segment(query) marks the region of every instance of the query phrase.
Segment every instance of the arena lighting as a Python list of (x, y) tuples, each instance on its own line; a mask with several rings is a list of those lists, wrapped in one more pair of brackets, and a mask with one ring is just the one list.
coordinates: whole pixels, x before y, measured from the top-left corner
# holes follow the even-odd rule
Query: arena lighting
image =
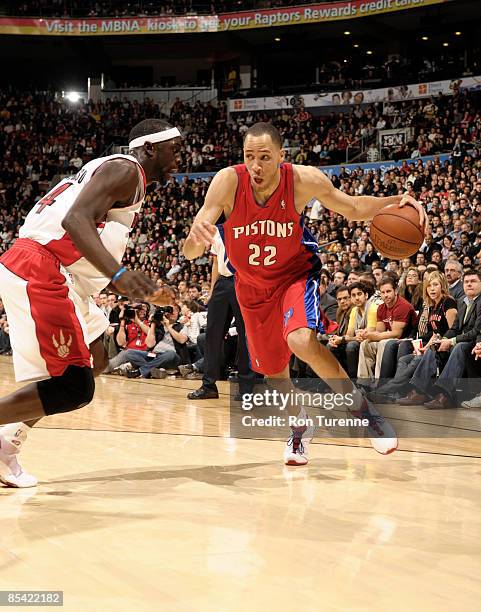
[(448, 42), (443, 42), (442, 44), (444, 47), (448, 47), (449, 45), (449, 43)]
[(374, 53), (370, 50), (369, 50), (367, 51), (366, 52), (367, 55), (371, 55)]
[(351, 34), (351, 32), (349, 31), (344, 31), (344, 35), (348, 35), (347, 36)]
[(280, 37), (275, 37), (275, 39), (273, 39), (277, 42), (280, 42), (281, 41)]
[(80, 99), (80, 95), (79, 93), (74, 91), (69, 91), (71, 92), (66, 92), (64, 96), (69, 102), (75, 103), (79, 101)]
[(422, 36), (422, 40), (425, 41), (429, 40), (428, 36)]
[(457, 31), (454, 33), (456, 36), (460, 36), (462, 33), (461, 31)]
[(355, 48), (359, 48), (359, 44), (354, 44), (353, 47)]

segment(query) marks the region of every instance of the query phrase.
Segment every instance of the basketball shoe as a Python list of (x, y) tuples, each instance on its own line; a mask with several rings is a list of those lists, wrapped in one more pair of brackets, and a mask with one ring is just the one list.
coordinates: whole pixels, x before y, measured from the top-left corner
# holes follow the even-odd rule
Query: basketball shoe
[(38, 482), (36, 478), (24, 471), (17, 458), (23, 443), (26, 439), (29, 427), (21, 422), (4, 426), (0, 428), (0, 482), (9, 487), (24, 488), (37, 486)]
[(398, 439), (395, 430), (387, 420), (364, 398), (360, 410), (350, 410), (350, 413), (357, 418), (367, 419), (369, 424), (366, 427), (367, 438), (369, 437), (372, 447), (379, 453), (385, 455), (392, 453), (398, 448)]
[[(314, 434), (314, 426), (309, 424), (297, 427), (291, 427), (292, 434), (287, 441), (284, 451), (284, 461), (285, 465), (296, 466), (306, 465), (308, 463), (309, 451), (309, 446)], [(298, 418), (308, 420), (308, 417), (303, 407), (299, 413)]]
[(306, 465), (308, 462), (308, 457), (309, 453), (308, 446), (311, 440), (307, 438), (303, 438), (304, 428), (293, 430), (291, 435), (287, 441), (284, 453), (284, 461), (285, 465), (296, 466)]

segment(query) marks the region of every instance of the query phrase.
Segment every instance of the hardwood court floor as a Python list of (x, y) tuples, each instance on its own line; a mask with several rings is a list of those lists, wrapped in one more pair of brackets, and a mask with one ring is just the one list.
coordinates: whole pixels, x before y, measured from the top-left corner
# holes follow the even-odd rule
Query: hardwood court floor
[[(283, 442), (228, 438), (227, 395), (216, 401), (188, 402), (185, 389), (196, 387), (196, 382), (129, 380), (105, 376), (99, 380), (98, 394), (92, 406), (75, 413), (44, 419), (32, 432), (23, 454), (24, 465), (42, 481), (36, 490), (0, 489), (0, 590), (63, 590), (65, 610), (265, 611), (415, 611), (448, 610), (471, 611), (480, 610), (481, 538), (481, 445), (478, 440), (402, 440), (399, 452), (385, 458), (353, 441), (312, 444), (312, 460), (307, 468), (286, 468), (280, 463)], [(0, 358), (0, 394), (15, 389), (10, 359)]]

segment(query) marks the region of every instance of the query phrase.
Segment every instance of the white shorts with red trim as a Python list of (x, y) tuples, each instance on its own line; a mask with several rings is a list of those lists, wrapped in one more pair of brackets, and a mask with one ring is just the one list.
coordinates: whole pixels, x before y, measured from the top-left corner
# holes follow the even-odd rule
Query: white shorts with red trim
[(91, 367), (89, 345), (107, 329), (109, 322), (105, 315), (95, 304), (90, 296), (81, 296), (74, 289), (66, 272), (62, 269), (58, 260), (42, 246), (28, 239), (19, 239), (0, 259), (0, 293), (7, 315), (16, 382), (33, 381), (62, 375), (66, 368), (71, 365)]

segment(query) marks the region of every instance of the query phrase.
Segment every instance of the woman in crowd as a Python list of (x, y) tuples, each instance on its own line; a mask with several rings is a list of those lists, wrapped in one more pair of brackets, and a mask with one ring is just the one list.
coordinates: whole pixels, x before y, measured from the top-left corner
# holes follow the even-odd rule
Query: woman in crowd
[[(458, 312), (456, 302), (449, 294), (449, 289), (447, 281), (444, 275), (438, 271), (434, 271), (425, 276), (423, 287), (423, 297), (425, 306), (419, 319), (417, 333), (418, 341), (411, 342), (415, 351), (398, 359), (396, 374), (392, 380), (377, 389), (375, 394), (378, 401), (380, 396), (398, 395), (402, 392), (412, 376), (427, 350), (431, 350), (431, 346), (436, 339), (441, 338), (452, 325)], [(416, 391), (411, 391), (407, 396), (408, 398)]]
[(419, 312), (422, 310), (423, 302), (423, 286), (417, 268), (411, 266), (407, 269), (400, 282), (399, 289), (399, 294), (409, 302), (410, 302), (416, 311)]

